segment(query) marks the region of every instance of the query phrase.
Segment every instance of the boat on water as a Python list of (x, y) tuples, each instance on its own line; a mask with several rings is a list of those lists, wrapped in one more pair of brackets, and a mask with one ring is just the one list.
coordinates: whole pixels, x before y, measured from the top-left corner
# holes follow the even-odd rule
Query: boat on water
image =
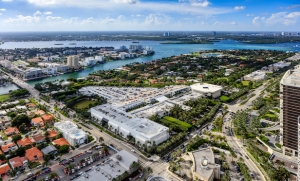
[(56, 43), (58, 44), (53, 44), (56, 45), (65, 45), (61, 43)]
[(69, 45), (76, 45), (76, 43), (69, 43)]
[(131, 43), (140, 43), (138, 41), (134, 41)]

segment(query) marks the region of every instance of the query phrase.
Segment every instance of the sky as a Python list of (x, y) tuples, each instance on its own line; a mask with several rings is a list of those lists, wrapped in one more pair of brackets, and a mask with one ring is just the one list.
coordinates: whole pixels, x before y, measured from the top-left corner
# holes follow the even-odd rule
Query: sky
[(300, 0), (0, 0), (0, 31), (4, 32), (11, 31), (128, 31), (148, 31), (152, 30), (159, 31), (285, 31), (300, 32)]

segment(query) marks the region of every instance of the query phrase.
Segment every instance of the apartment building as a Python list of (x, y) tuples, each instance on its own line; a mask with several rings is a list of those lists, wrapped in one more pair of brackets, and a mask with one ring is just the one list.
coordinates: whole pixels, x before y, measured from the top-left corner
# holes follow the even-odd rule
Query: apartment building
[(286, 72), (282, 79), (280, 83), (280, 141), (283, 146), (283, 154), (289, 156), (294, 157), (298, 157), (298, 118), (300, 115), (300, 108), (299, 104), (300, 100), (300, 67), (299, 65), (294, 68)]

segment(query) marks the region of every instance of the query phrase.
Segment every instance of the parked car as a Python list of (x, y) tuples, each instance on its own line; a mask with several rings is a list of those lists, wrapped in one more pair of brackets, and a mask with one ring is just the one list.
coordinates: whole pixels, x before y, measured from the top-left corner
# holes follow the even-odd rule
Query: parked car
[(92, 151), (90, 150), (85, 151), (88, 153), (92, 153)]
[(11, 177), (11, 180), (16, 180), (18, 177), (18, 175), (13, 176), (15, 177)]

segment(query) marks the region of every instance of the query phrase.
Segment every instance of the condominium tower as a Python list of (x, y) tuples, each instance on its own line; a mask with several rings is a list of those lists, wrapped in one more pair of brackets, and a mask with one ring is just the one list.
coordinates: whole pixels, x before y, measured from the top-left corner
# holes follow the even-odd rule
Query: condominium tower
[(299, 104), (300, 100), (300, 64), (292, 69), (286, 72), (282, 79), (280, 83), (280, 137), (280, 141), (283, 146), (283, 154), (289, 156), (296, 158), (298, 157), (298, 118), (300, 114), (300, 108)]
[(77, 56), (69, 56), (67, 59), (67, 65), (71, 68), (78, 68), (79, 66), (79, 57)]

